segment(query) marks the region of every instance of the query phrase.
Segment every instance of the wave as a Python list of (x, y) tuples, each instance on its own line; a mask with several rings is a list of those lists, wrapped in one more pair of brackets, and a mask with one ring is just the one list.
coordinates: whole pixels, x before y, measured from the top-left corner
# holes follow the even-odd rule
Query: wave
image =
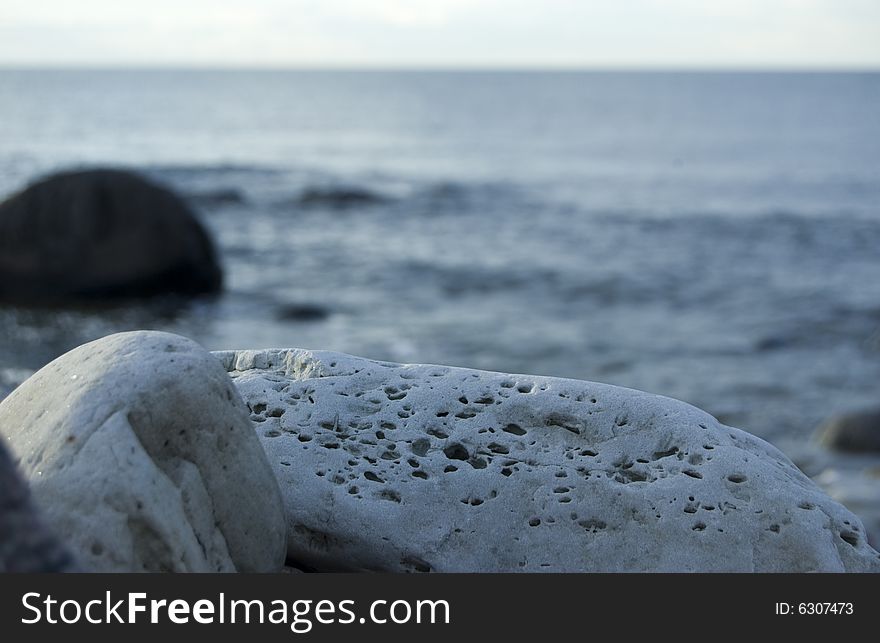
[(151, 175), (164, 176), (186, 180), (201, 177), (212, 177), (234, 175), (264, 175), (279, 175), (285, 172), (282, 168), (270, 165), (225, 163), (206, 164), (150, 164), (131, 169), (139, 169)]
[(312, 186), (304, 188), (293, 201), (293, 204), (301, 208), (319, 208), (335, 210), (344, 210), (374, 206), (388, 203), (394, 200), (391, 196), (370, 189), (357, 186)]
[(395, 272), (409, 280), (428, 282), (448, 297), (463, 297), (471, 295), (479, 296), (497, 292), (522, 290), (534, 287), (545, 289), (557, 286), (562, 277), (558, 271), (547, 268), (512, 264), (507, 266), (483, 266), (470, 264), (446, 265), (420, 260), (408, 260), (396, 265)]
[(183, 195), (186, 200), (197, 206), (211, 209), (221, 207), (246, 204), (247, 199), (243, 192), (234, 188), (220, 188), (212, 190), (188, 192)]
[(348, 181), (307, 183), (298, 190), (293, 197), (278, 201), (277, 206), (285, 210), (291, 207), (304, 210), (323, 210), (344, 211), (393, 206), (408, 215), (458, 214), (472, 212), (485, 213), (500, 207), (517, 207), (529, 202), (523, 189), (511, 184), (497, 183), (435, 182), (414, 184), (399, 178), (399, 180), (377, 180), (374, 185)]
[(516, 184), (504, 182), (457, 182), (441, 181), (421, 186), (412, 193), (410, 200), (411, 204), (433, 212), (452, 213), (459, 213), (475, 210), (486, 212), (499, 208), (524, 207), (535, 202), (530, 190)]

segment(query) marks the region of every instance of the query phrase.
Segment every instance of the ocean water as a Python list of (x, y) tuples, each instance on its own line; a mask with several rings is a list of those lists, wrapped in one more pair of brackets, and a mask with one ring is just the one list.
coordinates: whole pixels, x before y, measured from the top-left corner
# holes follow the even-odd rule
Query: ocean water
[(878, 405), (880, 372), (880, 73), (720, 73), (0, 71), (0, 199), (54, 169), (107, 165), (135, 168), (187, 197), (217, 240), (228, 279), (224, 295), (183, 305), (162, 301), (116, 309), (45, 311), (0, 307), (0, 388), (9, 388), (61, 352), (106, 333), (133, 328), (165, 329), (192, 337), (211, 349), (293, 346), (337, 350), (384, 360), (438, 363), (603, 381), (680, 398), (772, 441), (807, 438), (818, 423), (837, 413)]

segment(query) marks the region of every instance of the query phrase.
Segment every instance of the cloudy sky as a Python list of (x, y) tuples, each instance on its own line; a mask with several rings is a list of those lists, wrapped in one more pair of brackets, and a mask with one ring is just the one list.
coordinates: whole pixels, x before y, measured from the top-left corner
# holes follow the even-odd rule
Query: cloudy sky
[(492, 67), (880, 67), (880, 0), (182, 0), (0, 0), (0, 66), (193, 66)]

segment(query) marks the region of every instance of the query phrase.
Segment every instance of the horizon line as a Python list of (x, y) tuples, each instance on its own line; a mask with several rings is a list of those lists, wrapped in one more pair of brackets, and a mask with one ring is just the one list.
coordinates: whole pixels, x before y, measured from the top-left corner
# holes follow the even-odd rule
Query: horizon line
[(407, 72), (426, 73), (430, 72), (485, 73), (557, 72), (624, 73), (851, 73), (880, 73), (880, 64), (788, 65), (738, 65), (734, 64), (694, 65), (571, 64), (473, 65), (454, 65), (428, 64), (420, 65), (308, 64), (257, 64), (141, 63), (108, 64), (96, 63), (69, 64), (61, 63), (0, 63), (0, 71), (49, 71), (53, 72), (70, 71), (126, 71), (239, 72)]

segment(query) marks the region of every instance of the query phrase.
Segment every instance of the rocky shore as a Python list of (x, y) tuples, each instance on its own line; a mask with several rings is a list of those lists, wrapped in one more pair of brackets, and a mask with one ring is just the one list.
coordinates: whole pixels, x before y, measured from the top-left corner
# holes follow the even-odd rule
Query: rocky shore
[[(19, 551), (41, 551), (29, 541), (53, 532), (81, 569), (99, 571), (281, 571), (285, 565), (308, 571), (486, 572), (680, 571), (801, 572), (880, 572), (880, 555), (869, 545), (861, 520), (824, 492), (775, 447), (682, 402), (629, 389), (576, 380), (495, 373), (442, 366), (393, 364), (336, 353), (296, 349), (208, 353), (185, 337), (144, 331), (114, 335), (79, 347), (45, 366), (0, 403), (0, 436), (31, 490), (12, 484), (0, 489), (0, 568), (15, 570)], [(48, 527), (30, 531), (15, 507)], [(0, 460), (3, 477), (13, 476), (9, 462)]]

